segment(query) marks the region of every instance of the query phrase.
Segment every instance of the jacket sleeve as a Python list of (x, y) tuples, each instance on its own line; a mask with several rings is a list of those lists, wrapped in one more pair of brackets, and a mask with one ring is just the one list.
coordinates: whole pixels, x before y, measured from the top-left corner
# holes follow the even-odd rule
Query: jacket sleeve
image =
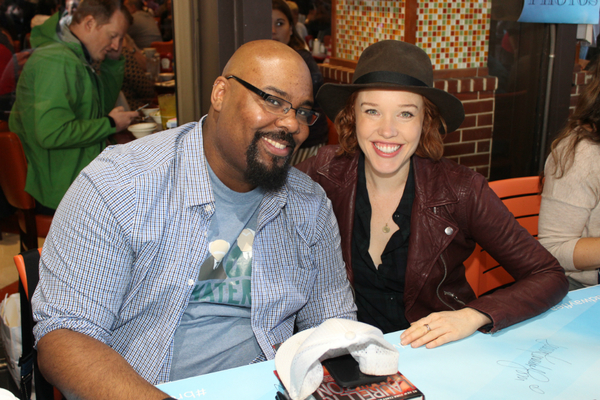
[(558, 262), (527, 230), (522, 227), (489, 186), (483, 176), (473, 174), (470, 187), (464, 194), (467, 206), (463, 208), (471, 236), (515, 279), (515, 283), (507, 288), (498, 290), (489, 295), (482, 296), (466, 305), (488, 315), (493, 321), (493, 332), (535, 316), (545, 311), (559, 302), (568, 292), (568, 283), (563, 269)]
[[(103, 106), (101, 102), (89, 101), (90, 94), (83, 93), (89, 89), (90, 79), (98, 79), (87, 71), (80, 61), (56, 52), (49, 51), (40, 55), (32, 66), (34, 75), (33, 84), (26, 90), (34, 90), (31, 96), (32, 102), (30, 110), (21, 110), (25, 113), (29, 114), (33, 122), (36, 140), (41, 147), (47, 149), (60, 149), (86, 147), (96, 144), (117, 131), (111, 126), (106, 111), (98, 108)], [(90, 97), (99, 96), (103, 96), (103, 93), (96, 93)], [(116, 101), (116, 95), (111, 101)]]
[(119, 95), (119, 93), (123, 85), (123, 81), (125, 72), (125, 58), (122, 54), (118, 61), (107, 58), (103, 61), (100, 68), (101, 72), (99, 76), (102, 86), (104, 105), (103, 103), (104, 111), (104, 115), (107, 115), (114, 108)]

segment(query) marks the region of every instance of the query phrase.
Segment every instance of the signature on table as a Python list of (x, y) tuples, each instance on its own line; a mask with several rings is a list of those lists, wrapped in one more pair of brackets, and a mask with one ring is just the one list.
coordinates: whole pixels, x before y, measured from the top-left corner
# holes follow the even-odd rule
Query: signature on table
[[(566, 347), (551, 344), (547, 339), (537, 339), (536, 341), (540, 348), (533, 350), (522, 350), (526, 353), (530, 353), (530, 357), (529, 361), (523, 364), (507, 360), (498, 360), (497, 364), (507, 368), (514, 369), (517, 381), (535, 381), (543, 383), (551, 381), (548, 373), (559, 364), (563, 364), (571, 365), (571, 363), (563, 359), (556, 357), (553, 353), (559, 349), (566, 349)], [(545, 394), (539, 384), (532, 384), (528, 387), (535, 393)]]

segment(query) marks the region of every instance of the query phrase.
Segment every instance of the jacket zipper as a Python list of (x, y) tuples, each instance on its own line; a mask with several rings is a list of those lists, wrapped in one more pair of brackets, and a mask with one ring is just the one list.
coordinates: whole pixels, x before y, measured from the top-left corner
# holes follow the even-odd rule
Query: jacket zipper
[[(455, 308), (442, 299), (442, 297), (440, 294), (440, 288), (447, 276), (447, 265), (443, 257), (443, 254), (440, 254), (440, 259), (444, 268), (444, 275), (442, 279), (438, 285), (436, 289), (436, 294), (439, 300), (448, 307), (453, 310), (457, 310)], [(464, 306), (466, 304), (458, 298), (453, 292), (444, 291), (444, 295), (452, 297), (456, 301)], [(437, 214), (437, 207), (433, 207), (433, 211), (436, 216)]]

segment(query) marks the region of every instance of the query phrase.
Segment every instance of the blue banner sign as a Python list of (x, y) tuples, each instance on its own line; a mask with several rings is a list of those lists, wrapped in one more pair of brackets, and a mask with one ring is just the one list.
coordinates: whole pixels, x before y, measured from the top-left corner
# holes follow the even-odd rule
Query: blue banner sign
[(585, 24), (599, 24), (600, 0), (524, 0), (524, 7), (518, 22), (550, 23)]

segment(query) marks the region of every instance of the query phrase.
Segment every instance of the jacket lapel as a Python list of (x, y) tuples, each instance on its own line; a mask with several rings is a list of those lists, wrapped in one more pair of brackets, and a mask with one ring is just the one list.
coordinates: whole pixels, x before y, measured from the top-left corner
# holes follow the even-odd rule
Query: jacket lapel
[[(458, 197), (454, 188), (449, 185), (445, 170), (440, 164), (414, 155), (415, 198), (411, 218), (411, 233), (409, 247), (407, 269), (405, 279), (405, 308), (407, 312), (414, 304), (425, 284), (432, 279), (438, 279), (440, 284), (447, 274), (445, 262), (442, 254), (459, 231), (456, 223), (443, 217), (440, 211), (445, 206), (458, 203)], [(435, 296), (436, 292), (426, 294)], [(433, 287), (429, 283), (427, 287)], [(433, 269), (439, 268), (438, 272)]]

